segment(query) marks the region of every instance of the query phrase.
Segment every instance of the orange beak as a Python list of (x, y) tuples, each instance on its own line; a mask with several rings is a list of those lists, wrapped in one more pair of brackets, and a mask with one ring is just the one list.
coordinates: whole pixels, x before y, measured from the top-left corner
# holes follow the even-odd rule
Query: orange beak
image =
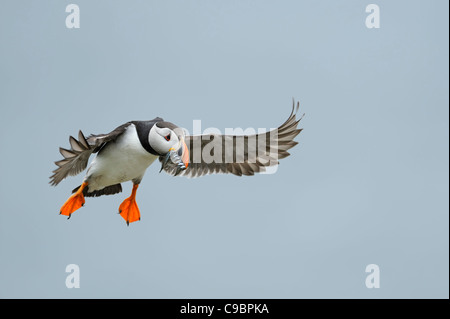
[(182, 141), (182, 146), (183, 150), (182, 151), (182, 155), (181, 157), (182, 161), (186, 168), (188, 167), (189, 163), (190, 156), (189, 154), (189, 150), (183, 138)]

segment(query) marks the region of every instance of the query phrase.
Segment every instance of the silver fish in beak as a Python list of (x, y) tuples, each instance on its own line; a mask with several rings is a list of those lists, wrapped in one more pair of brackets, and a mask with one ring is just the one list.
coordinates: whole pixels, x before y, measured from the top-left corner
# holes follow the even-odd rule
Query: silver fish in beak
[(173, 149), (175, 148), (170, 149), (168, 153), (166, 154), (161, 166), (160, 172), (163, 170), (169, 161), (169, 160), (174, 164), (176, 165), (176, 171), (174, 176), (177, 176), (179, 173), (187, 168), (189, 164), (189, 151), (183, 139), (180, 144), (181, 145), (178, 150)]

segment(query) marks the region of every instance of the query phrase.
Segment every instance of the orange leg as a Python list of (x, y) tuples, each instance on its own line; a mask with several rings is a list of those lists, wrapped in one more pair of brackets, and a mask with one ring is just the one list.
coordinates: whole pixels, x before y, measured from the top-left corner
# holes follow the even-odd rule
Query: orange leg
[(135, 199), (136, 195), (137, 187), (138, 189), (139, 184), (134, 184), (133, 187), (132, 191), (131, 196), (124, 200), (120, 206), (119, 209), (119, 214), (124, 218), (127, 223), (128, 226), (130, 222), (134, 222), (140, 220), (140, 212)]
[(63, 205), (60, 210), (60, 214), (63, 215), (70, 217), (72, 213), (84, 205), (85, 201), (83, 193), (83, 189), (89, 184), (87, 182), (83, 182), (79, 189), (72, 195), (69, 198)]

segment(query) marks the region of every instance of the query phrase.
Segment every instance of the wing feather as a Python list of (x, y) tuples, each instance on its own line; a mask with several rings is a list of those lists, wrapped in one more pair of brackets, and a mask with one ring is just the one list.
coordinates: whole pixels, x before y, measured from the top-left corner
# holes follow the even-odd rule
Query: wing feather
[(82, 152), (85, 148), (81, 143), (77, 141), (74, 137), (70, 136), (69, 138), (69, 142), (72, 149), (73, 150), (77, 152)]
[(131, 121), (120, 126), (110, 133), (108, 134), (90, 135), (87, 140), (81, 130), (78, 132), (78, 140), (71, 136), (69, 138), (70, 150), (60, 147), (59, 150), (64, 159), (54, 162), (59, 167), (54, 170), (49, 183), (54, 186), (58, 185), (60, 182), (68, 176), (73, 176), (78, 174), (84, 170), (87, 166), (89, 158), (91, 154), (97, 152), (105, 145), (109, 142), (114, 140), (124, 132), (131, 123)]
[[(297, 128), (303, 116), (297, 119), (297, 113), (299, 109), (299, 103), (293, 102), (293, 106), (290, 115), (286, 121), (276, 129), (268, 132), (258, 134), (242, 136), (228, 135), (204, 135), (186, 136), (186, 144), (189, 149), (190, 161), (188, 168), (180, 173), (181, 176), (196, 177), (214, 173), (228, 173), (240, 176), (245, 175), (250, 176), (260, 172), (264, 172), (266, 167), (278, 165), (280, 159), (290, 156), (289, 150), (299, 143), (293, 139), (303, 130), (301, 128)], [(169, 162), (164, 169), (169, 174), (174, 175), (175, 171), (175, 164)], [(214, 160), (205, 161), (203, 157), (205, 148)], [(220, 151), (220, 154), (216, 158), (214, 153)], [(163, 161), (162, 156), (159, 161)]]

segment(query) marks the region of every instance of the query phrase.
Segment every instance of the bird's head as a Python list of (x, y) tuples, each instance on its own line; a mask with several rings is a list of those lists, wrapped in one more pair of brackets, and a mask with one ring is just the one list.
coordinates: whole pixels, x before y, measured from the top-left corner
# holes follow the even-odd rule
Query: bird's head
[(161, 121), (154, 124), (149, 133), (149, 144), (159, 155), (164, 157), (161, 169), (168, 163), (169, 159), (178, 166), (178, 172), (187, 168), (189, 164), (189, 150), (185, 142), (185, 133), (182, 128), (179, 127), (169, 122)]

